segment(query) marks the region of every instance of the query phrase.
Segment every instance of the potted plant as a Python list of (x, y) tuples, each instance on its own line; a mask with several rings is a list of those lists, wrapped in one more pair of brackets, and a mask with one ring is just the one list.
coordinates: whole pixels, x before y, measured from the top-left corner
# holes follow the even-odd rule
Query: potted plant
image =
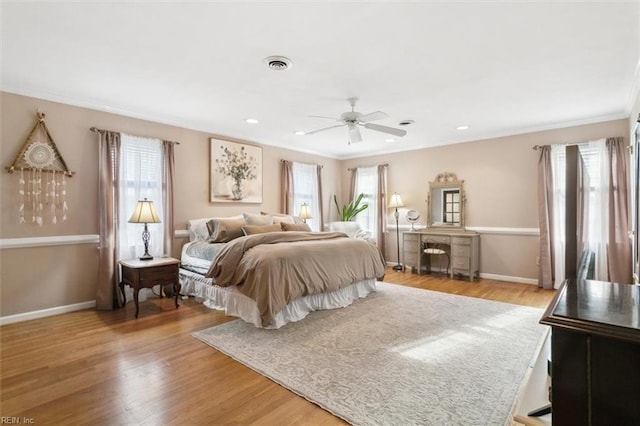
[(334, 195), (334, 201), (340, 221), (330, 223), (330, 231), (335, 231), (344, 232), (351, 236), (355, 235), (361, 228), (359, 224), (352, 220), (361, 212), (368, 208), (368, 203), (361, 204), (362, 199), (365, 194), (361, 193), (355, 199), (341, 207), (339, 206), (336, 195)]
[(363, 193), (360, 193), (354, 201), (353, 199), (350, 203), (343, 205), (342, 209), (340, 208), (337, 199), (337, 197), (334, 193), (334, 202), (336, 206), (339, 217), (341, 221), (346, 222), (352, 221), (356, 215), (368, 208), (368, 204), (360, 204), (364, 195)]

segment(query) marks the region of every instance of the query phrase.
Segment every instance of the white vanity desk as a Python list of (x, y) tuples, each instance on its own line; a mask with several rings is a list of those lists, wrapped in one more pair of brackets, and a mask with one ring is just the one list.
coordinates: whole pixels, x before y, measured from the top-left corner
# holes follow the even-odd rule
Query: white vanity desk
[(427, 264), (438, 264), (438, 260), (430, 262), (423, 252), (422, 243), (440, 244), (450, 256), (450, 278), (454, 278), (455, 274), (463, 274), (468, 276), (471, 282), (479, 275), (479, 234), (475, 232), (462, 230), (435, 230), (423, 230), (403, 233), (403, 263), (405, 268), (410, 267), (420, 274), (425, 271)]

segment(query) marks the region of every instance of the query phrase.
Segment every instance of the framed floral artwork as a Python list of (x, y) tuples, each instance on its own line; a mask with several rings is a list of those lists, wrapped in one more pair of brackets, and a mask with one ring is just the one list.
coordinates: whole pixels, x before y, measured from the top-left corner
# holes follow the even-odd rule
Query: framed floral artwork
[(210, 138), (210, 201), (228, 203), (262, 203), (262, 147)]

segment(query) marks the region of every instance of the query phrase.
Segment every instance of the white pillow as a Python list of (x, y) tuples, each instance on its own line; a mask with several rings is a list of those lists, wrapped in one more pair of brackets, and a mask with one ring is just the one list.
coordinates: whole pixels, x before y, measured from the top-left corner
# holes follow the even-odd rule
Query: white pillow
[(273, 216), (269, 215), (253, 214), (247, 213), (243, 213), (243, 215), (246, 225), (253, 226), (259, 226), (270, 225), (274, 223)]
[[(294, 215), (290, 215), (281, 213), (270, 213), (262, 211), (261, 212), (262, 215), (269, 215), (273, 216), (274, 220), (274, 224), (275, 222), (275, 218), (280, 217), (292, 217), (293, 219), (293, 223), (300, 224), (305, 222), (303, 218)], [(283, 223), (287, 223), (289, 222), (285, 222)]]
[(211, 217), (188, 220), (187, 224), (187, 228), (189, 235), (189, 240), (192, 241), (200, 240), (201, 241), (207, 241), (209, 238), (209, 232), (206, 223), (211, 220), (224, 219), (243, 219), (243, 215), (235, 215), (237, 216), (221, 217)]
[(293, 224), (295, 223), (293, 216), (273, 216), (273, 223), (276, 224), (284, 223)]

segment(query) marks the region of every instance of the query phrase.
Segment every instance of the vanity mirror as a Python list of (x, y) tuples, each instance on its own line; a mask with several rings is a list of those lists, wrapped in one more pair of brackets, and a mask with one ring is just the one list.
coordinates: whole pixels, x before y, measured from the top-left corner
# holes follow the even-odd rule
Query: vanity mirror
[(437, 175), (433, 182), (429, 182), (429, 188), (427, 202), (428, 206), (427, 213), (428, 213), (427, 222), (429, 228), (464, 229), (464, 211), (465, 197), (463, 187), (463, 180), (459, 180), (454, 173), (444, 172)]

